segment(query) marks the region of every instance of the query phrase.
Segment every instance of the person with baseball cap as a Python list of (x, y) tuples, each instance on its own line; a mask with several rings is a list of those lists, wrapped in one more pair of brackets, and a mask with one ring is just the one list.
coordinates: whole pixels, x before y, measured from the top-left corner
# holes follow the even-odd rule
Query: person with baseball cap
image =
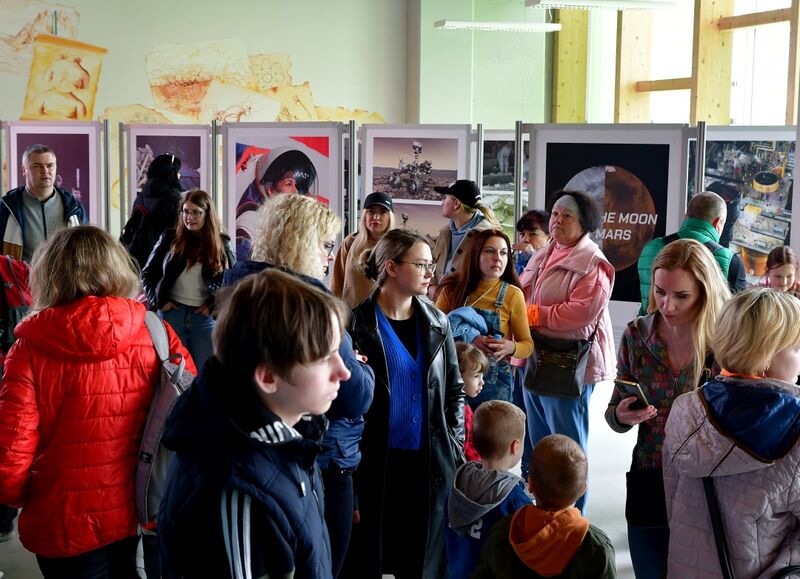
[(440, 230), (433, 252), (433, 258), (437, 265), (434, 281), (437, 285), (443, 276), (460, 270), (466, 248), (466, 242), (474, 231), (501, 227), (490, 207), (483, 205), (480, 188), (474, 181), (461, 179), (446, 187), (437, 186), (433, 189), (444, 196), (442, 204), (442, 216), (450, 220), (448, 224)]
[(385, 232), (395, 228), (395, 218), (392, 199), (386, 192), (374, 192), (367, 196), (364, 202), (358, 231), (350, 234), (343, 241), (338, 251), (334, 262), (331, 285), (331, 291), (345, 302), (349, 308), (354, 308), (370, 295), (376, 287), (375, 283), (367, 278), (359, 266), (360, 258), (364, 251), (373, 247)]

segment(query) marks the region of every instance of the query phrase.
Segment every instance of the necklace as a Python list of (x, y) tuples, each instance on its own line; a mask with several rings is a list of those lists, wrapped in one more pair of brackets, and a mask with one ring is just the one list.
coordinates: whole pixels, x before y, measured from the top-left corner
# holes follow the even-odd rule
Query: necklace
[(469, 299), (469, 295), (465, 300), (465, 306), (470, 307), (474, 307), (474, 305), (494, 289), (497, 285), (498, 284), (494, 284), (482, 294), (475, 300), (470, 304), (468, 303)]

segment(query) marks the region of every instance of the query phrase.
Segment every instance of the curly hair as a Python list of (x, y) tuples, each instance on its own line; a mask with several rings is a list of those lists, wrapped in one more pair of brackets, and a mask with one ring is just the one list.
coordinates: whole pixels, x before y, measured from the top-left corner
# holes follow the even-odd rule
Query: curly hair
[(84, 225), (59, 230), (37, 248), (31, 263), (31, 288), (33, 296), (33, 312), (50, 307), (64, 305), (86, 296), (113, 296), (134, 298), (139, 290), (138, 268), (123, 246), (108, 233), (94, 226)]
[(520, 283), (514, 269), (514, 264), (511, 258), (511, 242), (504, 232), (498, 229), (485, 229), (473, 234), (466, 251), (463, 263), (463, 270), (452, 273), (443, 278), (439, 287), (439, 291), (446, 291), (452, 294), (450, 304), (463, 305), (468, 296), (477, 288), (481, 280), (480, 259), (484, 244), (490, 237), (501, 237), (505, 242), (509, 252), (505, 269), (499, 279), (521, 289)]
[(185, 255), (188, 266), (199, 263), (213, 272), (221, 272), (225, 264), (225, 250), (221, 235), (221, 228), (214, 203), (207, 192), (197, 189), (187, 191), (184, 195), (180, 205), (181, 212), (186, 203), (190, 202), (205, 211), (205, 224), (197, 235), (186, 228), (183, 219), (179, 218), (175, 237), (171, 246), (172, 253), (176, 256)]
[(324, 278), (324, 269), (319, 256), (320, 244), (339, 233), (341, 229), (341, 220), (323, 204), (310, 197), (297, 194), (280, 194), (266, 200), (256, 214), (257, 227), (254, 233), (250, 256), (252, 260), (265, 262), (275, 266), (280, 266), (298, 273), (319, 279)]

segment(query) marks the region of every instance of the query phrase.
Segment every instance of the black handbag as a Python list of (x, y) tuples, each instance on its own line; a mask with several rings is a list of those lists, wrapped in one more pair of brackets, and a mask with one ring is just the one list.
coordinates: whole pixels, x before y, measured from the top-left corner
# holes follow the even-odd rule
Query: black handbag
[(525, 388), (539, 395), (576, 399), (582, 395), (584, 379), (590, 351), (599, 325), (599, 321), (589, 339), (564, 339), (545, 336), (535, 330), (531, 330), (535, 350), (528, 360), (528, 367), (525, 377)]

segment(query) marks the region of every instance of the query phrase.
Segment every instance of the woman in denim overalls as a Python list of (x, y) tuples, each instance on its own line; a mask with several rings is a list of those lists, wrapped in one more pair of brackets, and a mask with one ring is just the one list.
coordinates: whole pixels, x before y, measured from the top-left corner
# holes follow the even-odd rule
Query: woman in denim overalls
[(509, 362), (511, 355), (524, 359), (532, 353), (533, 345), (525, 313), (525, 301), (510, 259), (510, 241), (501, 230), (489, 229), (473, 235), (464, 260), (464, 271), (451, 274), (442, 281), (436, 304), (445, 314), (462, 307), (471, 308), (478, 316), (464, 316), (473, 322), (472, 327), (461, 337), (470, 341), (490, 358), (490, 366), (484, 377), (484, 389), (477, 397), (468, 401), (474, 410), (484, 400), (499, 400), (512, 401), (513, 371)]

